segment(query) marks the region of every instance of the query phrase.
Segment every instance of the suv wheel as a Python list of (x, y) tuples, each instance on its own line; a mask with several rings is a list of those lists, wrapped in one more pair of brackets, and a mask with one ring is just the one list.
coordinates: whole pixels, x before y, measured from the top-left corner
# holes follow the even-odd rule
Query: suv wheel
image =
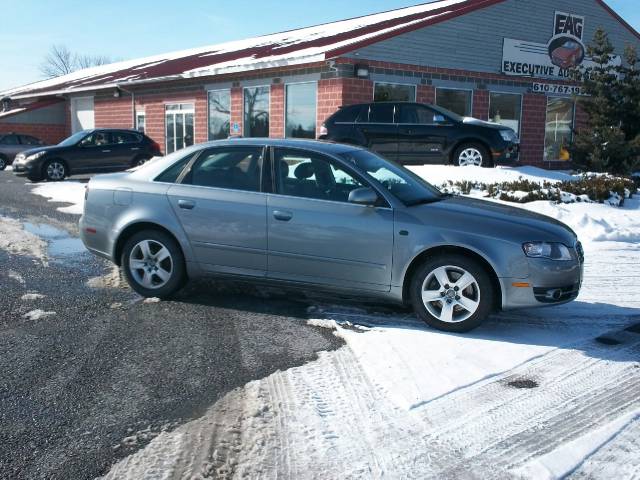
[(133, 159), (131, 163), (131, 167), (137, 167), (142, 165), (146, 163), (149, 159), (148, 157), (141, 156)]
[(490, 314), (493, 304), (494, 293), (491, 280), (484, 268), (476, 262), (464, 256), (449, 254), (428, 260), (423, 264), (413, 277), (411, 287), (411, 302), (418, 317), (434, 328), (452, 332), (466, 332), (478, 326)]
[(459, 166), (476, 166), (489, 167), (491, 166), (491, 162), (489, 154), (485, 148), (478, 144), (470, 143), (466, 143), (459, 146), (454, 153), (454, 163)]
[(43, 170), (44, 178), (49, 181), (62, 181), (67, 175), (67, 168), (64, 162), (59, 160), (50, 160), (44, 165)]
[(144, 297), (157, 297), (164, 298), (169, 296), (181, 288), (186, 278), (186, 273), (183, 254), (178, 244), (171, 236), (156, 230), (145, 230), (135, 234), (126, 241), (122, 252), (121, 263), (124, 275), (132, 289)]
[(6, 157), (0, 156), (0, 171), (6, 170), (7, 162), (5, 158)]

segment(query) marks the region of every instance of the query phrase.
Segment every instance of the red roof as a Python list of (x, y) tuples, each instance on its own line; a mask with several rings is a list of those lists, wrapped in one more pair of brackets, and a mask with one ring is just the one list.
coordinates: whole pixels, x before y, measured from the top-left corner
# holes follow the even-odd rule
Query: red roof
[[(315, 62), (337, 57), (362, 47), (414, 30), (445, 21), (505, 1), (501, 0), (440, 0), (432, 2), (361, 17), (237, 41), (90, 68), (62, 76), (2, 92), (0, 96), (27, 97), (87, 91), (170, 79), (191, 78), (258, 69)], [(627, 24), (601, 0), (596, 0), (627, 28), (640, 38), (639, 34)]]

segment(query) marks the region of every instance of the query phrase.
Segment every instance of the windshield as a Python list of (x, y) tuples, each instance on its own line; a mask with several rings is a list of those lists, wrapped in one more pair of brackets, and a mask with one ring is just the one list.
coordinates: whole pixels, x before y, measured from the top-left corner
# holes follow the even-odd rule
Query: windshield
[(447, 117), (457, 122), (461, 122), (463, 121), (463, 117), (462, 117), (456, 113), (449, 110), (445, 108), (435, 105), (430, 105), (432, 109), (433, 109)]
[(85, 131), (80, 131), (72, 135), (64, 140), (57, 145), (61, 146), (72, 146), (76, 144), (87, 135), (88, 131), (84, 130)]
[(438, 189), (407, 169), (391, 161), (385, 159), (372, 152), (365, 150), (352, 150), (339, 154), (342, 158), (355, 164), (371, 178), (380, 184), (407, 206), (438, 201), (444, 197)]

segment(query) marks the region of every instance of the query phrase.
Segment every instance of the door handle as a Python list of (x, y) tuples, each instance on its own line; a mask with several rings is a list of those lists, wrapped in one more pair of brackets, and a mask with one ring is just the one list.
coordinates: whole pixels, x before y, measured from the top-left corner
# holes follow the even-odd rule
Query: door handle
[(276, 210), (274, 212), (273, 210), (273, 215), (276, 220), (284, 221), (288, 221), (292, 219), (293, 215), (291, 212)]
[(110, 150), (102, 150), (102, 153), (109, 153), (112, 151)]
[(194, 201), (188, 200), (179, 200), (178, 203), (179, 208), (188, 210), (192, 210), (195, 206), (196, 205)]
[(141, 149), (138, 147), (134, 147), (130, 149), (133, 151), (136, 151)]

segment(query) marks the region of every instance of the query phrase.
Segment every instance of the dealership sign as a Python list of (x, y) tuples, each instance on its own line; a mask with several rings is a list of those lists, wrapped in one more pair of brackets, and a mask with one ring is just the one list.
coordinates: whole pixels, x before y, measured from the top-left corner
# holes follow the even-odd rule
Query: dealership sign
[[(507, 75), (562, 79), (569, 79), (572, 75), (572, 69), (579, 66), (586, 67), (595, 66), (594, 62), (586, 55), (586, 49), (583, 41), (585, 17), (557, 11), (554, 17), (553, 34), (546, 44), (532, 42), (507, 38), (503, 39), (503, 49), (502, 72)], [(613, 60), (614, 64), (620, 65), (621, 59), (617, 55)]]

